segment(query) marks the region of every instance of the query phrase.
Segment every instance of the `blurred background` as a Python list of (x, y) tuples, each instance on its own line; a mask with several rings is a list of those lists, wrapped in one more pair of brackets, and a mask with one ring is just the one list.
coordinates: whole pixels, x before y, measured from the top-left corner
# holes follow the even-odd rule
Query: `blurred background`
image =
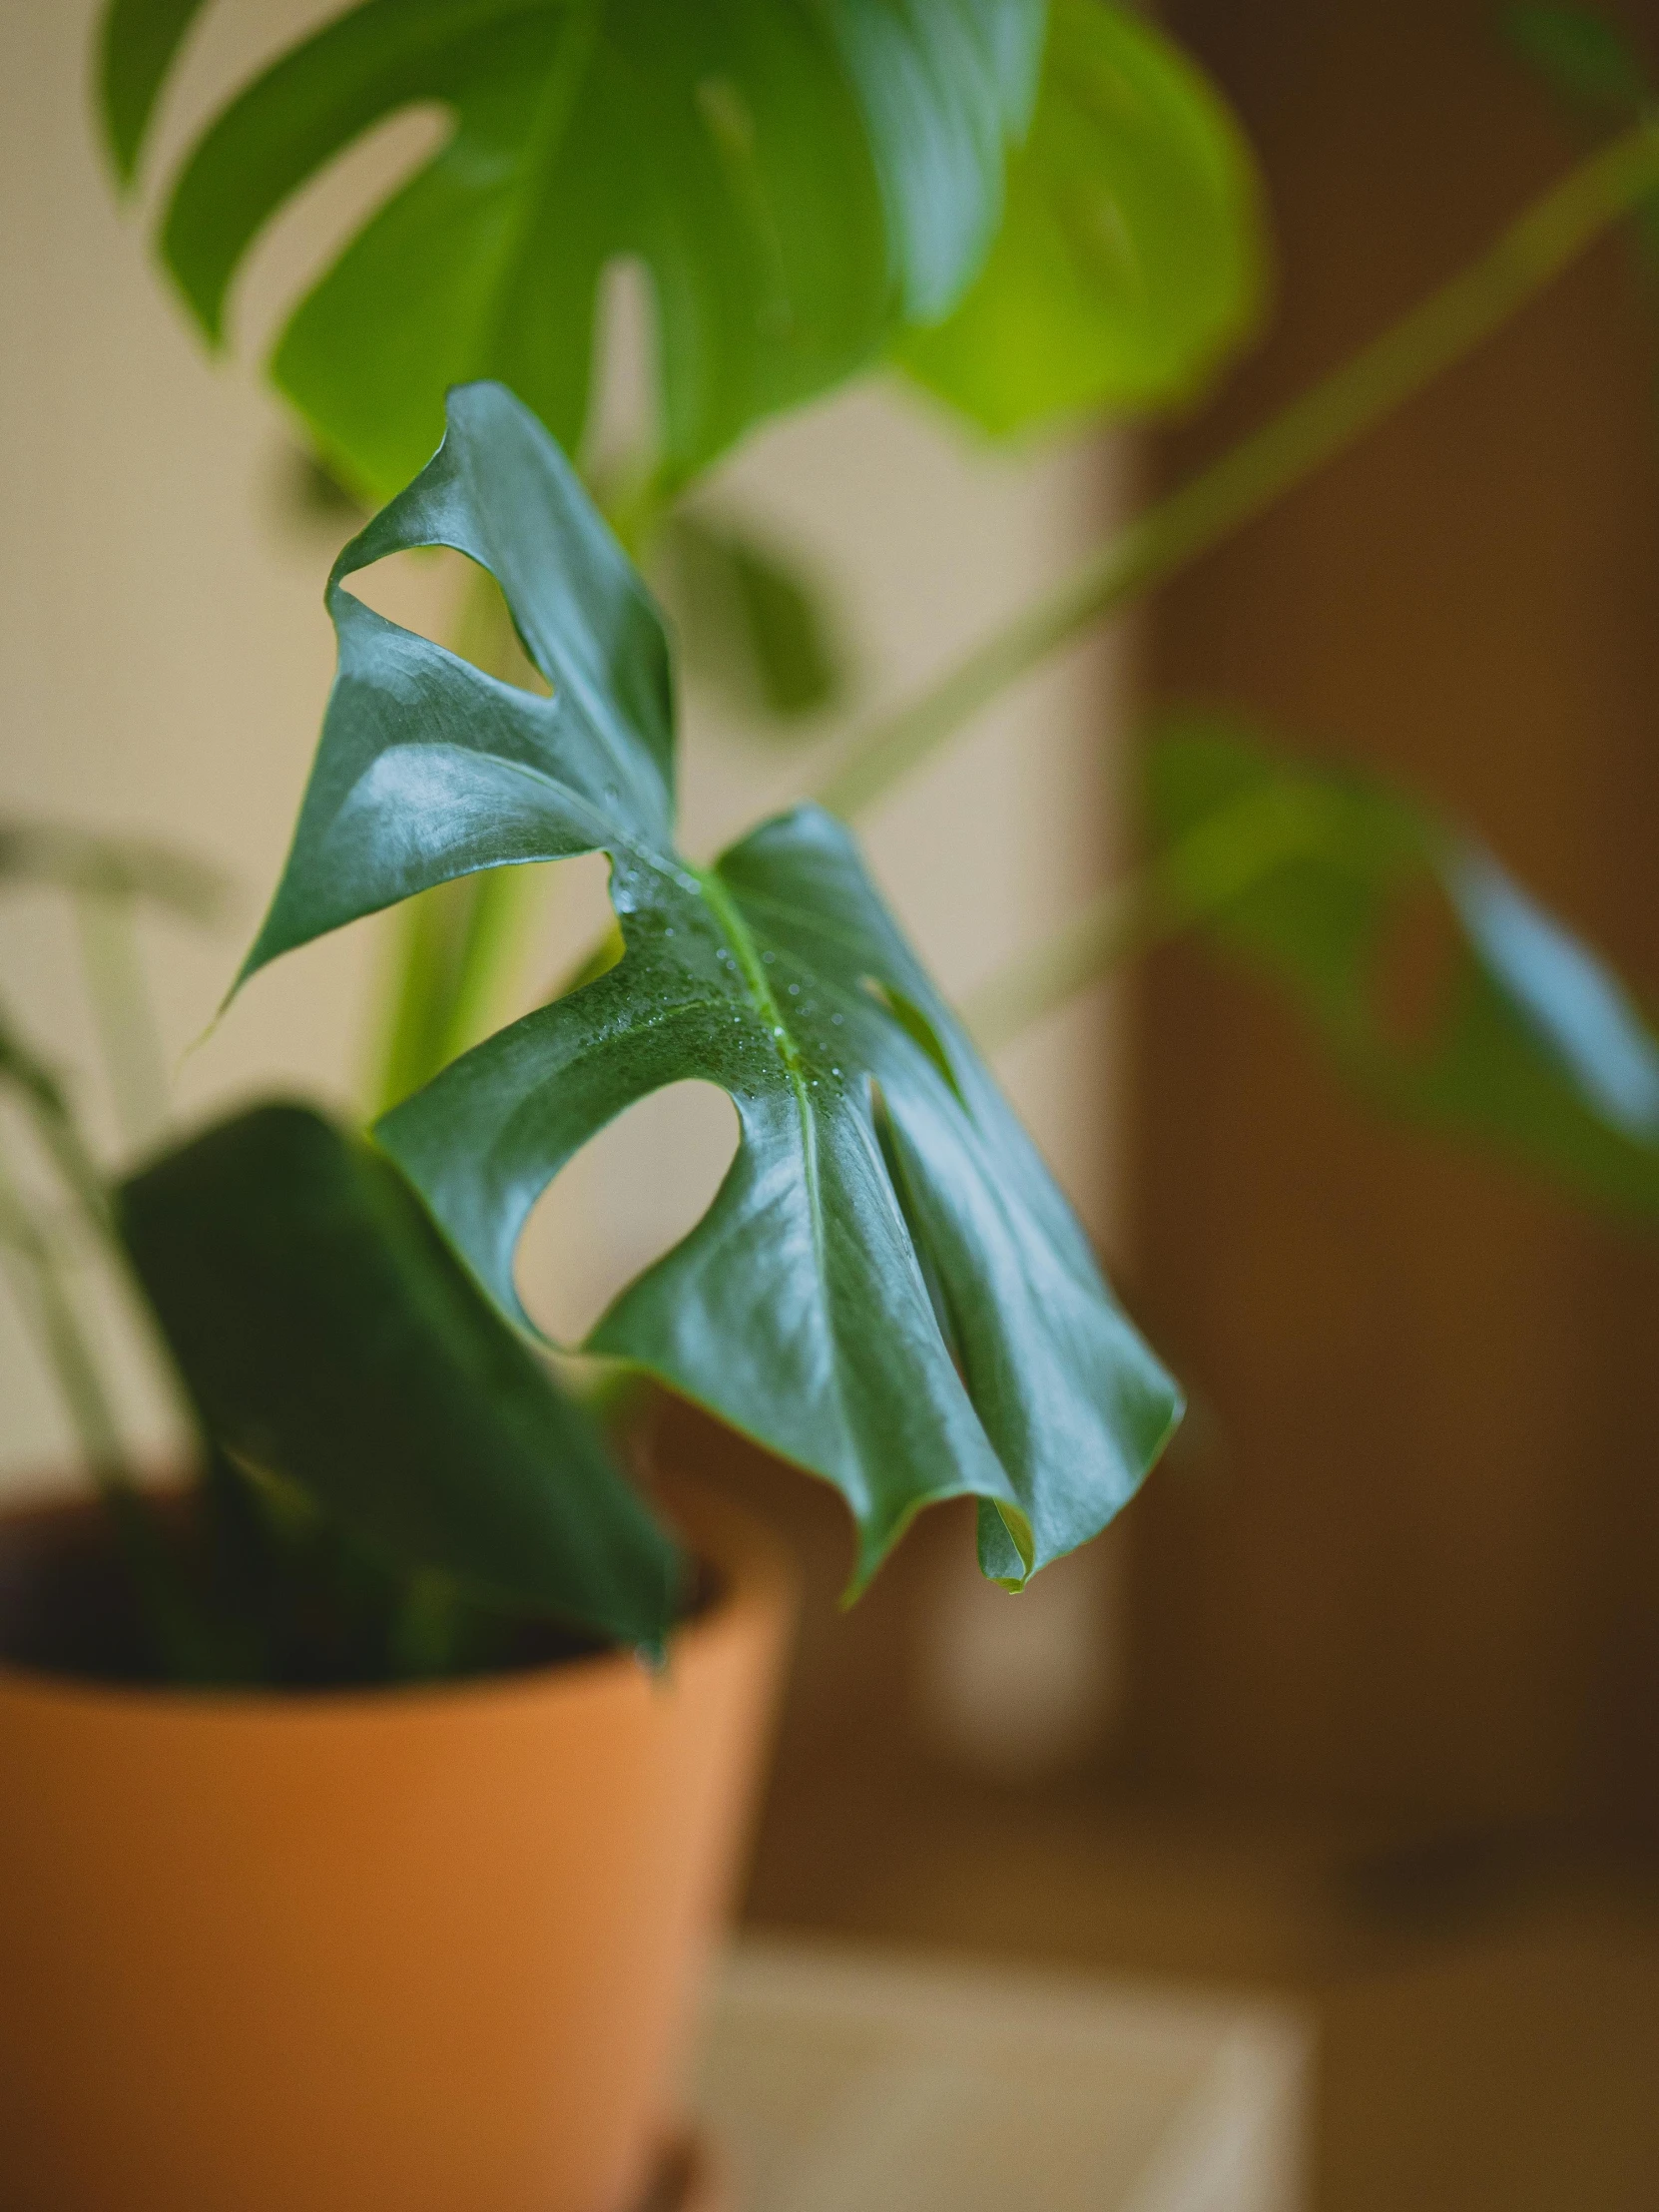
[[(1323, 2211), (1649, 2206), (1659, 2181), (1659, 1260), (1649, 1236), (1587, 1215), (1495, 1163), (1379, 1121), (1268, 994), (1179, 947), (1047, 1019), (997, 1065), (1143, 1324), (1195, 1400), (1183, 1439), (1106, 1539), (1011, 1602), (977, 1578), (968, 1515), (921, 1522), (854, 1614), (837, 1611), (849, 1539), (836, 1501), (681, 1409), (664, 1411), (662, 1444), (740, 1491), (794, 1538), (811, 1596), (748, 1908), (756, 1923), (1292, 1995), (1319, 2032), (1311, 2200)], [(867, 826), (876, 872), (948, 990), (965, 993), (1106, 879), (1132, 844), (1136, 731), (1161, 702), (1225, 702), (1325, 755), (1383, 768), (1479, 830), (1508, 865), (1639, 984), (1659, 979), (1653, 829), (1659, 817), (1659, 432), (1651, 303), (1611, 240), (1468, 362), (1121, 627), (1031, 682)], [(373, 925), (283, 962), (204, 1036), (280, 861), (331, 673), (321, 580), (354, 521), (307, 466), (252, 370), (209, 361), (148, 267), (89, 141), (85, 78), (91, 7), (0, 12), (5, 534), (0, 550), (0, 810), (186, 843), (228, 870), (233, 914), (217, 933), (157, 923), (149, 940), (170, 1075), (188, 1115), (275, 1082), (357, 1103), (375, 1042)], [(1270, 335), (1193, 425), (1015, 454), (989, 451), (915, 397), (867, 386), (755, 437), (700, 495), (711, 523), (741, 516), (818, 580), (842, 669), (835, 695), (783, 728), (694, 670), (688, 696), (687, 838), (699, 852), (810, 785), (850, 720), (942, 667), (992, 614), (1017, 607), (1156, 485), (1190, 471), (1446, 275), (1570, 161), (1573, 143), (1475, 0), (1398, 0), (1389, 8), (1183, 0), (1162, 12), (1234, 99), (1267, 172), (1281, 284)], [(734, 1143), (725, 1101), (686, 1087), (616, 1124), (543, 1209), (524, 1267), (532, 1309), (566, 1337), (703, 1209)], [(238, 361), (259, 357), (282, 299), (429, 129), (418, 115), (374, 135), (276, 224), (239, 300)], [(95, 1057), (75, 1011), (73, 922), (49, 894), (10, 889), (0, 919), (6, 997), (70, 1068)], [(0, 1310), (0, 1476), (37, 1488), (70, 1451), (13, 1314)], [(191, 51), (180, 114), (197, 111), (323, 7), (236, 0)], [(603, 907), (602, 874), (578, 862), (549, 890), (534, 963), (555, 974)], [(437, 560), (386, 577), (377, 603), (441, 635), (457, 578)], [(157, 1456), (170, 1432), (134, 1352), (129, 1384)], [(606, 366), (624, 407), (632, 368), (623, 301)], [(1624, 11), (1659, 47), (1659, 9)]]

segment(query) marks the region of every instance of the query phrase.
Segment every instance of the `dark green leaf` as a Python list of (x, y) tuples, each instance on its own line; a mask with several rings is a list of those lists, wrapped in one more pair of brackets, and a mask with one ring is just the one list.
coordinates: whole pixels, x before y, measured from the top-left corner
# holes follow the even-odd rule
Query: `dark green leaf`
[[(1290, 990), (1352, 1074), (1382, 1102), (1406, 1114), (1450, 1127), (1525, 1159), (1592, 1198), (1647, 1213), (1659, 1212), (1659, 1044), (1617, 978), (1575, 935), (1536, 904), (1487, 855), (1433, 814), (1370, 778), (1286, 758), (1232, 726), (1199, 720), (1158, 741), (1150, 757), (1150, 802), (1155, 832), (1172, 856), (1204, 827), (1251, 820), (1264, 794), (1277, 793), (1298, 804), (1300, 849), (1207, 907), (1213, 937)], [(1402, 1033), (1387, 1004), (1389, 952), (1425, 899), (1439, 919), (1440, 967), (1428, 1014)]]
[(101, 28), (99, 86), (106, 131), (117, 175), (125, 186), (133, 183), (139, 156), (161, 91), (205, 0), (109, 0)]
[(659, 539), (669, 564), (682, 651), (688, 666), (751, 712), (758, 710), (780, 724), (792, 724), (832, 704), (841, 689), (842, 655), (820, 597), (797, 563), (741, 526), (682, 513), (670, 520)]
[[(1081, 1233), (1026, 1138), (878, 900), (847, 831), (813, 807), (768, 823), (703, 871), (674, 849), (670, 667), (657, 613), (562, 457), (528, 412), (496, 385), (452, 393), (445, 444), (424, 473), (341, 556), (328, 591), (341, 662), (289, 862), (246, 971), (339, 924), (469, 870), (603, 849), (627, 950), (616, 967), (481, 1044), (379, 1125), (379, 1136), (501, 1309), (518, 1313), (512, 1266), (520, 1230), (538, 1195), (586, 1140), (641, 1096), (689, 1077), (725, 1088), (738, 1110), (742, 1143), (724, 1186), (699, 1227), (623, 1294), (594, 1332), (594, 1348), (633, 1362), (841, 1488), (857, 1519), (860, 1581), (923, 1502), (961, 1493), (981, 1499), (981, 1563), (1009, 1583), (1098, 1531), (1133, 1490), (1175, 1422), (1178, 1393), (1111, 1301)], [(458, 547), (495, 574), (552, 699), (517, 691), (368, 611), (342, 579), (394, 550), (436, 542)], [(877, 1093), (905, 1189), (900, 1199), (875, 1124)], [(957, 1369), (936, 1318), (928, 1281), (947, 1305)]]
[(1027, 122), (1043, 32), (1040, 0), (365, 0), (280, 58), (210, 125), (181, 176), (165, 222), (164, 255), (207, 332), (221, 336), (228, 288), (256, 236), (292, 193), (376, 123), (416, 104), (447, 109), (454, 127), (439, 153), (383, 206), (299, 306), (279, 343), (273, 371), (326, 453), (355, 483), (382, 494), (408, 477), (435, 445), (446, 385), (485, 374), (505, 377), (568, 445), (577, 444), (587, 415), (596, 289), (607, 264), (637, 257), (652, 277), (659, 328), (662, 458), (671, 481), (702, 465), (756, 420), (832, 385), (871, 359), (899, 318), (945, 313), (980, 264), (1001, 212), (1004, 142)]
[[(1595, 11), (1572, 6), (1541, 5), (1510, 8), (1502, 22), (1509, 44), (1532, 67), (1572, 117), (1595, 129), (1653, 112), (1655, 97), (1652, 77), (1641, 55), (1611, 21)], [(1659, 273), (1659, 196), (1649, 196), (1632, 210), (1631, 231), (1639, 267), (1650, 288)]]
[(304, 1107), (268, 1104), (216, 1126), (129, 1180), (118, 1195), (122, 1236), (208, 1431), (233, 1454), (298, 1486), (346, 1529), (399, 1568), (437, 1570), (484, 1599), (545, 1611), (627, 1642), (657, 1644), (670, 1621), (678, 1582), (676, 1552), (611, 1462), (593, 1426), (479, 1295), (394, 1169), (369, 1147)]
[(0, 820), (0, 880), (45, 883), (100, 897), (143, 898), (201, 923), (222, 918), (230, 897), (227, 877), (212, 864), (172, 847), (135, 838), (111, 838), (60, 826)]
[(1010, 159), (1005, 220), (982, 273), (954, 313), (936, 328), (906, 331), (897, 355), (912, 375), (995, 434), (1099, 409), (1139, 410), (1191, 396), (1258, 323), (1264, 297), (1265, 256), (1257, 182), (1246, 142), (1216, 91), (1184, 56), (1139, 15), (1101, 0), (1055, 0), (1041, 86), (1030, 138)]
[(1526, 5), (1506, 9), (1502, 24), (1509, 43), (1569, 108), (1599, 119), (1623, 119), (1637, 115), (1652, 104), (1653, 92), (1646, 68), (1621, 32), (1601, 13), (1571, 5)]

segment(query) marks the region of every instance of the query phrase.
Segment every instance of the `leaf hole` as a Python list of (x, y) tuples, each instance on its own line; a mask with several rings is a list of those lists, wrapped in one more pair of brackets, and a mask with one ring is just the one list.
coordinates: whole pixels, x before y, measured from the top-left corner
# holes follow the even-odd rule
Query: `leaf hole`
[(414, 548), (393, 553), (345, 579), (345, 588), (373, 611), (450, 652), (490, 676), (545, 699), (552, 688), (526, 654), (505, 599), (493, 575), (460, 552), (448, 547)]
[(520, 1248), (517, 1271), (521, 1298), (532, 1317), (557, 1343), (574, 1346), (582, 1341), (623, 1289), (696, 1226), (711, 1205), (736, 1155), (740, 1133), (736, 1110), (726, 1091), (705, 1081), (685, 1079), (639, 1100), (601, 1130), (572, 1160), (533, 1210)]

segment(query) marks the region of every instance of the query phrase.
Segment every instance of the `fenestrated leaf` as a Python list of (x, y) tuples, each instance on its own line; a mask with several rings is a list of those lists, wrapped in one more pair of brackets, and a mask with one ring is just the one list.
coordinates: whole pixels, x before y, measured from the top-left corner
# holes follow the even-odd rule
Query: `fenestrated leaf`
[[(1207, 929), (1218, 941), (1289, 990), (1348, 1069), (1377, 1099), (1405, 1114), (1452, 1128), (1531, 1162), (1588, 1197), (1648, 1214), (1659, 1212), (1659, 1044), (1618, 978), (1563, 924), (1548, 914), (1482, 850), (1410, 798), (1366, 776), (1287, 758), (1235, 726), (1202, 720), (1178, 726), (1153, 746), (1148, 765), (1154, 830), (1170, 853), (1203, 826), (1246, 820), (1266, 793), (1297, 801), (1298, 849), (1208, 908)], [(1425, 896), (1440, 908), (1443, 962), (1433, 1005), (1403, 1034), (1388, 1014), (1385, 967), (1395, 929)]]
[(1266, 256), (1256, 175), (1247, 144), (1217, 91), (1185, 56), (1137, 13), (1101, 0), (1055, 0), (1035, 117), (1027, 139), (1010, 157), (1005, 218), (984, 267), (956, 310), (937, 327), (907, 330), (897, 342), (897, 358), (914, 377), (993, 433), (1005, 433), (1102, 408), (1129, 412), (1181, 400), (1195, 392), (1256, 325), (1264, 299)]
[[(361, 486), (383, 495), (421, 464), (438, 436), (444, 387), (465, 377), (502, 376), (573, 447), (587, 415), (596, 287), (609, 262), (637, 256), (652, 276), (659, 326), (663, 456), (671, 479), (700, 466), (759, 418), (829, 387), (871, 359), (899, 318), (945, 313), (978, 267), (1001, 214), (1005, 141), (1028, 120), (1045, 25), (1041, 0), (367, 0), (282, 56), (212, 122), (180, 176), (164, 225), (163, 254), (206, 331), (219, 338), (232, 277), (264, 225), (300, 186), (383, 118), (424, 102), (448, 109), (454, 128), (438, 153), (371, 218), (287, 323), (272, 368), (324, 450)], [(109, 21), (107, 86), (148, 85), (179, 0), (121, 0)], [(135, 97), (107, 117), (123, 159), (141, 132), (148, 104)]]
[[(764, 825), (705, 871), (690, 867), (672, 845), (672, 719), (666, 646), (654, 608), (561, 456), (527, 411), (496, 385), (452, 393), (445, 444), (419, 479), (342, 554), (328, 589), (341, 663), (291, 855), (246, 972), (322, 932), (466, 870), (601, 849), (612, 855), (611, 894), (627, 948), (618, 966), (482, 1043), (379, 1125), (378, 1136), (501, 1309), (517, 1314), (513, 1255), (529, 1208), (574, 1151), (639, 1097), (688, 1077), (720, 1085), (738, 1108), (741, 1148), (709, 1213), (683, 1242), (620, 1296), (591, 1339), (838, 1485), (856, 1516), (860, 1581), (921, 1503), (962, 1493), (981, 1500), (981, 1564), (1010, 1583), (1098, 1531), (1133, 1490), (1175, 1422), (1178, 1393), (1111, 1300), (1070, 1211), (868, 883), (849, 833), (812, 807)], [(495, 573), (552, 699), (515, 691), (367, 610), (342, 579), (393, 550), (437, 541), (463, 550)], [(902, 1196), (876, 1129), (878, 1096)], [(948, 1345), (928, 1285), (946, 1308)]]
[(393, 1168), (367, 1145), (300, 1105), (265, 1105), (217, 1125), (128, 1180), (116, 1199), (120, 1232), (209, 1434), (234, 1454), (294, 1484), (383, 1558), (402, 1568), (438, 1570), (481, 1598), (554, 1614), (622, 1641), (657, 1645), (671, 1621), (679, 1581), (676, 1551), (611, 1461), (593, 1425), (480, 1295)]

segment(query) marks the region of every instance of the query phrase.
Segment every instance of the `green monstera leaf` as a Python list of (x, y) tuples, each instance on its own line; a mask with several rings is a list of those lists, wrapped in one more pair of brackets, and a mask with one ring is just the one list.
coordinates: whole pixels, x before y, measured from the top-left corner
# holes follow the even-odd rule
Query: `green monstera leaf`
[[(832, 385), (871, 360), (897, 321), (944, 314), (978, 268), (1001, 216), (1005, 142), (1029, 120), (1045, 25), (1044, 0), (363, 0), (277, 60), (211, 123), (180, 175), (165, 218), (162, 253), (206, 332), (220, 340), (231, 280), (263, 226), (311, 177), (386, 116), (422, 103), (442, 106), (454, 124), (439, 152), (374, 215), (298, 307), (278, 344), (272, 371), (331, 460), (378, 497), (405, 481), (437, 441), (445, 386), (485, 374), (507, 379), (566, 445), (576, 447), (587, 415), (597, 285), (608, 263), (636, 257), (651, 275), (659, 323), (663, 463), (671, 481), (703, 465), (752, 423)], [(172, 0), (115, 0), (105, 20), (102, 77), (106, 124), (119, 168), (130, 177), (167, 73), (200, 9)]]
[[(1130, 1495), (1174, 1426), (1178, 1392), (1112, 1301), (1083, 1236), (1037, 1156), (881, 903), (845, 829), (811, 806), (766, 823), (707, 868), (692, 867), (673, 845), (673, 710), (668, 649), (655, 607), (562, 457), (528, 410), (497, 384), (452, 393), (445, 442), (426, 470), (341, 553), (328, 592), (340, 667), (286, 869), (244, 973), (326, 931), (465, 871), (605, 850), (625, 951), (618, 965), (478, 1045), (378, 1125), (376, 1135), (499, 1308), (522, 1319), (512, 1271), (521, 1226), (542, 1190), (586, 1140), (640, 1097), (688, 1077), (721, 1086), (737, 1107), (741, 1146), (711, 1210), (686, 1239), (623, 1293), (590, 1339), (838, 1486), (854, 1512), (860, 1583), (921, 1504), (962, 1493), (980, 1500), (980, 1563), (1008, 1585), (1097, 1532)], [(454, 546), (495, 574), (551, 699), (508, 687), (367, 609), (343, 580), (395, 550), (434, 544)]]
[[(454, 125), (440, 151), (376, 213), (293, 312), (271, 369), (334, 467), (374, 496), (388, 496), (431, 451), (449, 382), (498, 375), (575, 451), (588, 415), (597, 287), (607, 264), (636, 259), (651, 276), (658, 323), (661, 464), (672, 488), (751, 426), (872, 364), (886, 345), (932, 391), (995, 432), (1107, 407), (1139, 409), (1188, 396), (1256, 324), (1265, 287), (1260, 196), (1243, 135), (1203, 74), (1130, 8), (1091, 1), (1004, 0), (365, 0), (281, 56), (210, 123), (175, 182), (162, 229), (162, 254), (206, 333), (222, 342), (230, 287), (256, 237), (288, 198), (370, 128), (410, 106), (439, 105)], [(104, 124), (119, 175), (131, 183), (158, 102), (205, 0), (110, 0), (100, 61)]]
[[(1647, 1216), (1659, 1215), (1659, 1041), (1616, 974), (1463, 833), (1403, 793), (1367, 776), (1295, 759), (1240, 727), (1205, 718), (1170, 727), (1149, 754), (1149, 801), (1174, 906), (1196, 917), (1215, 943), (1287, 991), (1352, 1077), (1378, 1102), (1403, 1115), (1494, 1147), (1595, 1201)], [(1408, 993), (1422, 1002), (1405, 1022), (1389, 1003), (1390, 952), (1414, 923), (1426, 923), (1427, 986)], [(1268, 864), (1231, 864), (1254, 847)]]
[(912, 376), (994, 434), (1014, 432), (1095, 410), (1138, 411), (1190, 397), (1254, 329), (1265, 301), (1267, 261), (1259, 189), (1248, 145), (1220, 96), (1190, 61), (1139, 14), (1096, 0), (1053, 0), (1049, 44), (1032, 128), (1010, 159), (1005, 217), (983, 270), (953, 313), (934, 326), (906, 330), (896, 355)]

